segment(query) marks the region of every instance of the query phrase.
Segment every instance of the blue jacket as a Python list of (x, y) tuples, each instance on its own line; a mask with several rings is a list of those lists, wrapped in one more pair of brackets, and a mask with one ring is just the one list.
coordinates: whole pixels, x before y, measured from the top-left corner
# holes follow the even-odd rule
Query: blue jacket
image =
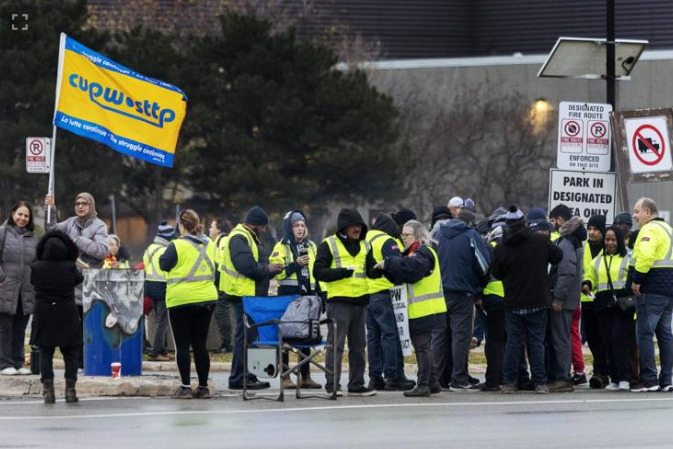
[(452, 219), (440, 226), (439, 232), (436, 236), (438, 244), (438, 254), (442, 277), (443, 290), (459, 291), (472, 294), (476, 294), (481, 290), (488, 280), (488, 268), (491, 259), (491, 255), (478, 232), (460, 220)]

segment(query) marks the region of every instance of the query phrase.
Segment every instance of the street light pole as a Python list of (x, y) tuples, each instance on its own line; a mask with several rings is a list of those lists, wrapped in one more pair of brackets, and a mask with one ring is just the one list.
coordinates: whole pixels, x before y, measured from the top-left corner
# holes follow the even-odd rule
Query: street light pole
[(606, 11), (607, 22), (606, 25), (607, 32), (606, 59), (607, 69), (606, 73), (607, 91), (607, 103), (613, 106), (613, 111), (616, 110), (616, 88), (615, 84), (616, 80), (615, 53), (615, 42), (616, 38), (615, 34), (615, 0), (607, 0)]

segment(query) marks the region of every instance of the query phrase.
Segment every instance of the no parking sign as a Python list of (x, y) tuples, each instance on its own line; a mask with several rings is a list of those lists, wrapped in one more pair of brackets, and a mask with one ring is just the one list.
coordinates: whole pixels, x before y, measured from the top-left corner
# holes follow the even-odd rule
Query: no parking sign
[(28, 173), (50, 173), (51, 155), (51, 140), (46, 137), (28, 137), (26, 140), (26, 169)]
[(628, 154), (632, 173), (636, 174), (640, 173), (668, 171), (673, 169), (673, 165), (670, 151), (668, 130), (665, 117), (653, 117), (633, 119), (625, 119), (625, 126), (627, 139), (627, 143), (629, 147)]

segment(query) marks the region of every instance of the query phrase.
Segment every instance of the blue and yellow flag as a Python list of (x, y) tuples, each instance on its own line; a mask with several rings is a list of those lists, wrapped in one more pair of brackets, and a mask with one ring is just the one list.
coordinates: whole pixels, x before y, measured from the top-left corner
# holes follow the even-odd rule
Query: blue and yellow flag
[(187, 97), (179, 88), (164, 82), (147, 77), (127, 68), (84, 46), (61, 33), (54, 125), (84, 137), (98, 141), (126, 155), (144, 160), (161, 166), (172, 167), (179, 131), (185, 116)]

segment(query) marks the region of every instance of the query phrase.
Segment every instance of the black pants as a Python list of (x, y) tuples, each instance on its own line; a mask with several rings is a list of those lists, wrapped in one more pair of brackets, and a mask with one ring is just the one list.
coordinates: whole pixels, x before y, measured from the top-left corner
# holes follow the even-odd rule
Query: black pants
[(7, 313), (0, 313), (0, 370), (10, 368), (21, 369), (24, 364), (24, 348), (25, 332), (30, 316), (23, 314), (21, 299), (19, 296), (16, 313), (12, 315)]
[(215, 313), (221, 338), (221, 344), (222, 348), (226, 348), (228, 351), (232, 349), (232, 331), (234, 326), (232, 324), (232, 305), (225, 299), (224, 294), (220, 293), (215, 309)]
[(483, 299), (483, 307), (486, 314), (486, 338), (484, 351), (487, 363), (487, 367), (485, 377), (487, 386), (496, 387), (503, 384), (504, 371), (503, 371), (506, 340), (505, 317), (504, 298), (493, 295), (486, 295)]
[(596, 307), (593, 302), (582, 302), (581, 318), (584, 323), (587, 341), (593, 357), (593, 375), (608, 375), (608, 359), (605, 345), (603, 339), (600, 322), (598, 316)]
[(191, 346), (194, 356), (194, 361), (200, 386), (207, 386), (210, 366), (210, 358), (206, 344), (213, 308), (212, 304), (201, 305), (197, 304), (171, 308), (167, 311), (176, 348), (176, 360), (183, 385), (188, 387), (191, 383), (190, 378), (190, 356), (189, 351)]
[[(65, 379), (77, 381), (79, 346), (62, 346), (59, 347), (64, 359), (65, 365)], [(53, 358), (55, 350), (55, 347), (49, 346), (39, 346), (41, 380), (54, 380), (53, 363)]]
[(432, 335), (432, 331), (429, 330), (425, 332), (411, 334), (411, 341), (413, 345), (416, 356), (418, 369), (417, 380), (418, 386), (431, 386), (437, 384), (437, 376), (434, 370), (433, 363), (433, 355), (431, 347)]
[[(78, 347), (78, 366), (80, 369), (84, 369), (84, 355), (83, 357), (84, 352), (83, 343)], [(83, 306), (81, 305), (77, 305), (80, 321), (80, 327), (83, 327), (84, 314), (83, 313)]]
[(632, 377), (629, 362), (629, 347), (627, 335), (628, 333), (629, 321), (633, 321), (634, 311), (625, 312), (616, 306), (611, 307), (598, 310), (598, 314), (601, 324), (601, 329), (603, 333), (603, 339), (607, 350), (609, 374), (611, 382), (618, 383), (623, 381), (630, 382)]

